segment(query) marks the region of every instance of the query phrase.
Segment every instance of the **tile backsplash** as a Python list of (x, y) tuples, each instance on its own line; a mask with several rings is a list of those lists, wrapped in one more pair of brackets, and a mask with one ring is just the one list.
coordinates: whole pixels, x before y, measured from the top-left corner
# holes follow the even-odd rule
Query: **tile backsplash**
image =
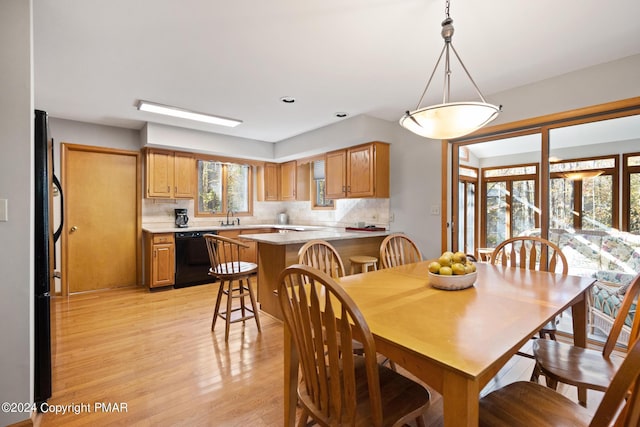
[[(253, 202), (254, 216), (240, 216), (241, 224), (275, 224), (277, 214), (284, 212), (288, 214), (290, 224), (327, 226), (342, 227), (355, 226), (360, 222), (370, 225), (389, 228), (390, 208), (389, 199), (364, 199), (337, 199), (334, 210), (312, 210), (310, 201), (290, 202)], [(174, 222), (174, 208), (184, 208), (188, 209), (189, 224), (200, 224), (204, 225), (217, 224), (221, 219), (203, 218), (196, 218), (194, 214), (194, 200), (160, 200), (144, 198), (142, 205), (143, 224)]]

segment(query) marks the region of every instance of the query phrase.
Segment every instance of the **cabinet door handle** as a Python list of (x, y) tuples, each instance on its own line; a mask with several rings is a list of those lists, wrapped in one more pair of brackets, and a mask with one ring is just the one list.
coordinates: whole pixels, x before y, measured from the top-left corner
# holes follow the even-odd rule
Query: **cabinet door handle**
[(167, 186), (167, 193), (171, 192), (170, 191), (170, 186)]

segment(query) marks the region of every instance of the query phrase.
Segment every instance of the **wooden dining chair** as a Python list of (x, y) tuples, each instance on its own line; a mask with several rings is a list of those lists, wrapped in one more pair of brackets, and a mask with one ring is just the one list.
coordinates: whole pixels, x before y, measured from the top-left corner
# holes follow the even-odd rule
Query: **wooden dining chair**
[[(559, 247), (548, 240), (533, 236), (522, 236), (508, 239), (500, 243), (494, 250), (490, 258), (492, 264), (524, 269), (553, 272), (558, 272), (564, 275), (568, 274), (568, 263), (566, 258)], [(548, 336), (551, 340), (556, 340), (557, 322), (555, 317), (538, 332), (540, 338), (544, 338)], [(533, 355), (520, 351), (516, 354), (529, 358), (533, 358)], [(538, 372), (535, 369), (531, 379), (536, 381)]]
[[(225, 319), (225, 342), (229, 339), (230, 323), (243, 322), (254, 317), (259, 333), (261, 331), (259, 312), (254, 292), (251, 282), (251, 278), (257, 271), (257, 264), (241, 260), (241, 249), (250, 247), (238, 240), (212, 234), (205, 234), (204, 236), (209, 255), (211, 267), (209, 271), (210, 275), (219, 279), (220, 283), (213, 315), (211, 330), (213, 331), (218, 317)], [(226, 296), (226, 309), (221, 311), (222, 296)], [(234, 308), (232, 303), (235, 299), (239, 300), (239, 306)], [(233, 317), (231, 316), (239, 311), (239, 316)], [(249, 298), (249, 303), (245, 302), (246, 298)]]
[[(307, 265), (322, 271), (333, 278), (337, 278), (345, 276), (345, 269), (340, 256), (336, 249), (328, 242), (316, 239), (308, 242), (300, 248), (298, 253), (299, 259), (297, 263)], [(364, 349), (362, 343), (353, 339), (352, 346), (352, 350), (354, 354), (363, 355)], [(390, 366), (393, 370), (397, 369), (395, 363), (386, 357), (382, 363), (389, 362)]]
[(589, 411), (573, 401), (551, 389), (532, 382), (515, 382), (497, 390), (480, 399), (479, 426), (503, 427), (558, 426), (578, 426), (601, 427), (615, 426), (636, 427), (640, 425), (640, 340), (636, 340), (625, 359), (612, 379), (593, 417)]
[(422, 261), (422, 254), (414, 241), (406, 235), (401, 233), (395, 233), (388, 236), (381, 242), (380, 251), (380, 257), (382, 268), (387, 268)]
[(532, 270), (555, 272), (566, 274), (568, 273), (568, 263), (566, 258), (559, 247), (550, 241), (543, 238), (532, 236), (522, 236), (510, 238), (502, 242), (495, 248), (491, 257), (491, 261), (493, 264)]
[[(326, 273), (305, 265), (297, 264), (284, 269), (278, 278), (278, 296), (285, 323), (289, 330), (299, 357), (302, 379), (299, 383), (297, 394), (303, 411), (297, 426), (305, 426), (309, 417), (321, 425), (400, 426), (414, 420), (418, 426), (425, 426), (423, 416), (430, 407), (430, 395), (427, 389), (410, 379), (388, 368), (377, 363), (374, 338), (363, 315), (345, 290)], [(352, 341), (356, 336), (364, 348), (363, 356), (354, 355), (350, 348)]]
[[(610, 384), (611, 378), (615, 375), (625, 358), (612, 353), (615, 347), (626, 318), (632, 306), (640, 293), (640, 273), (629, 285), (617, 314), (611, 331), (606, 340), (602, 351), (573, 346), (569, 344), (547, 340), (536, 340), (533, 346), (533, 352), (536, 362), (534, 370), (544, 375), (549, 387), (556, 389), (559, 382), (587, 389), (606, 391)], [(631, 348), (638, 339), (640, 329), (640, 316), (635, 314), (628, 345)], [(582, 405), (586, 406), (586, 401), (580, 401)]]
[(316, 239), (308, 242), (299, 249), (298, 258), (299, 263), (313, 267), (326, 273), (333, 278), (337, 278), (345, 276), (345, 268), (340, 256), (335, 248), (329, 243), (325, 241)]

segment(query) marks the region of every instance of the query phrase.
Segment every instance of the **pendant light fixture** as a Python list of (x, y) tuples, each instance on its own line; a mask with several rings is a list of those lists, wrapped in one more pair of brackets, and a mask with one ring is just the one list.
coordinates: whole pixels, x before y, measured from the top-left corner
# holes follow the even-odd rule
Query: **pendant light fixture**
[[(401, 126), (416, 134), (433, 139), (452, 139), (466, 135), (484, 126), (496, 118), (503, 107), (493, 105), (486, 102), (483, 96), (451, 42), (454, 30), (449, 13), (450, 1), (446, 0), (445, 11), (446, 18), (442, 23), (442, 29), (441, 34), (444, 40), (444, 46), (431, 75), (414, 111), (407, 111), (399, 122)], [(467, 76), (473, 85), (482, 102), (449, 102), (451, 81), (450, 50), (454, 53)], [(443, 103), (421, 108), (420, 106), (444, 54), (445, 58), (444, 65), (444, 78)]]

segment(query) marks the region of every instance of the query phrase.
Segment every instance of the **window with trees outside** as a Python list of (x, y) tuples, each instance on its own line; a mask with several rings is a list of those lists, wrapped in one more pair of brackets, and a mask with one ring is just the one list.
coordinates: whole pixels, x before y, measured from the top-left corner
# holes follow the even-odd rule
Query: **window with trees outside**
[(623, 220), (625, 224), (624, 228), (633, 233), (640, 234), (640, 153), (630, 153), (624, 155), (624, 183), (623, 188), (625, 191), (625, 195), (623, 198), (624, 209), (623, 210), (626, 214)]
[[(547, 116), (525, 121), (526, 128), (518, 127), (521, 123), (515, 123), (513, 128), (502, 128), (498, 132), (461, 139), (452, 143), (453, 178), (459, 183), (452, 188), (452, 221), (457, 226), (451, 228), (451, 245), (454, 250), (463, 249), (470, 253), (469, 240), (464, 238), (466, 230), (459, 226), (465, 222), (464, 193), (468, 190), (460, 184), (465, 175), (464, 168), (475, 167), (479, 169), (480, 180), (478, 190), (480, 202), (475, 213), (479, 232), (474, 245), (489, 248), (518, 233), (537, 233), (546, 238), (555, 238), (559, 235), (581, 231), (598, 237), (620, 232), (627, 232), (640, 235), (640, 153), (637, 147), (640, 140), (640, 106), (635, 99), (572, 111), (564, 116)], [(523, 172), (511, 169), (530, 162), (537, 165), (537, 172), (529, 177), (517, 176)], [(536, 193), (533, 199), (527, 199), (526, 194)], [(535, 179), (535, 191), (532, 185), (531, 178)]]
[(325, 160), (316, 160), (312, 162), (312, 179), (313, 183), (312, 188), (313, 195), (312, 200), (312, 209), (335, 209), (334, 200), (326, 198), (326, 187)]
[(483, 210), (485, 216), (484, 225), (484, 241), (486, 246), (493, 247), (507, 239), (539, 226), (539, 209), (536, 205), (537, 195), (538, 165), (533, 163), (528, 165), (516, 165), (508, 167), (488, 168), (483, 170), (483, 187), (484, 191)]
[(608, 157), (558, 161), (550, 164), (550, 229), (564, 229), (607, 230), (618, 227), (616, 212), (618, 213), (617, 156)]
[(459, 202), (458, 207), (459, 211), (458, 220), (458, 248), (466, 253), (473, 253), (476, 246), (477, 233), (476, 226), (476, 217), (478, 193), (477, 193), (479, 174), (478, 168), (461, 166), (459, 177), (459, 189), (458, 193), (459, 197)]
[(196, 216), (205, 216), (225, 215), (229, 210), (236, 214), (251, 214), (251, 166), (249, 165), (212, 160), (198, 159), (197, 163), (198, 183), (198, 198), (196, 206)]

